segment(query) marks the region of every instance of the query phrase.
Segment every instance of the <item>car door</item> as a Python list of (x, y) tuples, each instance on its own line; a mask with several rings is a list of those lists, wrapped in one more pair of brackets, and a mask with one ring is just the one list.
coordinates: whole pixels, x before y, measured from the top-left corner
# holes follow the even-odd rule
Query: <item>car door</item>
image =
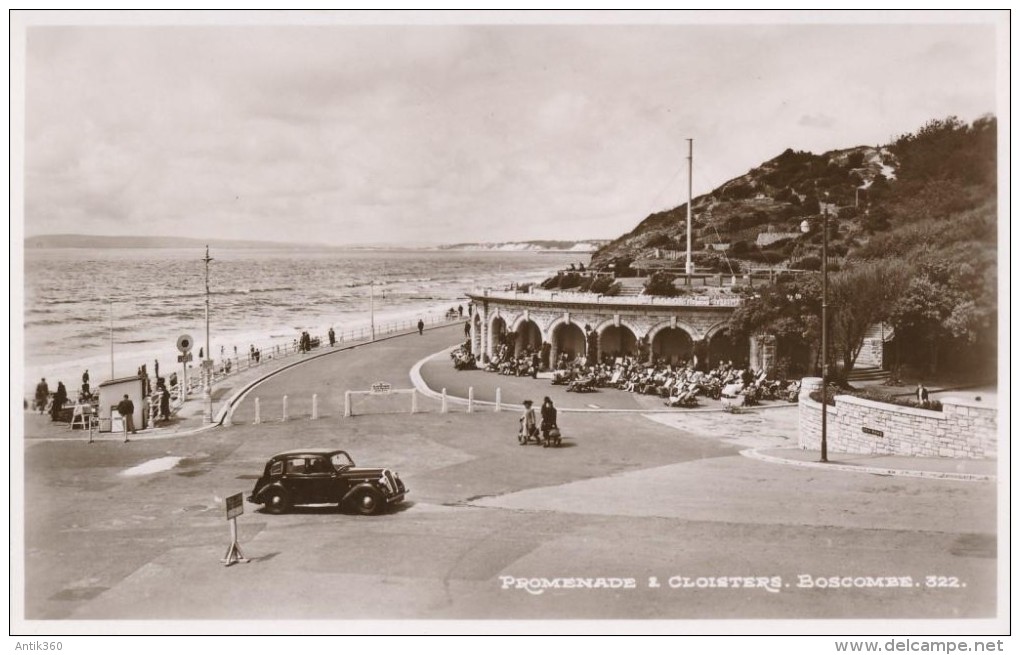
[(335, 475), (333, 468), (326, 457), (318, 455), (302, 455), (288, 458), (284, 471), (285, 485), (292, 494), (292, 501), (296, 504), (309, 504), (329, 502), (334, 502), (330, 493)]
[(309, 498), (315, 499), (308, 501), (318, 503), (337, 502), (335, 488), (336, 472), (328, 457), (323, 455), (314, 455), (306, 458), (306, 467), (304, 480)]

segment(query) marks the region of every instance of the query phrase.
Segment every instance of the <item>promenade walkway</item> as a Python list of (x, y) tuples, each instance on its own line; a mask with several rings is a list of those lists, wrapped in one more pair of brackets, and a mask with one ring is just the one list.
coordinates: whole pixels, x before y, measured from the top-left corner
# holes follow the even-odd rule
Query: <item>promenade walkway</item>
[[(796, 406), (733, 414), (718, 412), (576, 412), (563, 414), (564, 448), (546, 449), (516, 444), (517, 410), (495, 413), (492, 407), (468, 414), (462, 404), (441, 415), (436, 399), (420, 398), (422, 414), (363, 414), (340, 418), (344, 392), (384, 380), (397, 388), (410, 386), (413, 365), (459, 341), (463, 327), (449, 326), (360, 345), (304, 361), (259, 383), (237, 404), (232, 425), (165, 439), (91, 445), (41, 439), (24, 454), (24, 553), (12, 553), (24, 558), (26, 616), (38, 620), (149, 620), (165, 632), (173, 619), (266, 621), (324, 619), (557, 619), (988, 618), (995, 611), (995, 483), (863, 475), (835, 468), (821, 471), (740, 456), (749, 449), (773, 455), (796, 441)], [(383, 517), (355, 517), (318, 507), (272, 517), (248, 503), (239, 524), (239, 538), (250, 563), (226, 568), (219, 561), (226, 545), (224, 497), (249, 491), (269, 455), (292, 447), (344, 447), (360, 465), (393, 467), (411, 489), (407, 500)], [(866, 589), (820, 594), (792, 587), (780, 593), (685, 592), (645, 587), (626, 594), (510, 592), (500, 586), (501, 576), (623, 576), (776, 575), (795, 584), (800, 575), (929, 575), (944, 572), (966, 582), (967, 587), (939, 594), (926, 589), (889, 593)], [(523, 392), (540, 399), (549, 382), (519, 378)], [(277, 403), (287, 393), (291, 400), (289, 421), (282, 421)], [(310, 419), (311, 394), (320, 398), (320, 419)], [(262, 423), (253, 424), (255, 397), (262, 399)], [(489, 373), (493, 385), (509, 379)]]
[[(220, 416), (229, 401), (236, 401), (232, 419), (238, 426), (254, 422), (254, 398), (261, 397), (263, 421), (278, 422), (282, 416), (282, 396), (287, 394), (289, 420), (311, 419), (312, 394), (317, 394), (319, 420), (337, 420), (342, 412), (345, 390), (369, 388), (374, 382), (385, 381), (397, 388), (419, 387), (418, 411), (435, 414), (442, 408), (436, 396), (445, 388), (449, 398), (448, 408), (451, 413), (465, 413), (469, 388), (473, 389), (476, 413), (493, 412), (498, 389), (504, 412), (518, 412), (524, 398), (540, 403), (546, 395), (566, 413), (630, 413), (642, 415), (687, 434), (704, 436), (742, 448), (743, 455), (766, 462), (804, 467), (826, 466), (830, 469), (873, 474), (965, 480), (995, 480), (998, 467), (996, 460), (967, 460), (830, 453), (828, 465), (818, 463), (819, 453), (797, 449), (797, 405), (775, 402), (734, 415), (723, 412), (724, 402), (702, 399), (698, 409), (670, 409), (659, 398), (610, 389), (582, 394), (567, 392), (566, 387), (552, 385), (547, 375), (534, 379), (479, 371), (456, 371), (447, 353), (462, 337), (462, 326), (458, 323), (429, 327), (421, 338), (414, 329), (369, 341), (351, 342), (334, 348), (324, 347), (307, 354), (273, 360), (219, 381), (213, 391), (214, 416)], [(130, 440), (167, 439), (195, 434), (218, 427), (204, 422), (201, 396), (188, 399), (169, 424), (141, 431)], [(31, 412), (25, 412), (25, 442), (60, 440), (87, 440), (88, 434)], [(339, 353), (359, 349), (366, 351), (345, 371), (343, 384), (336, 384), (335, 365), (326, 360)], [(95, 434), (97, 440), (123, 441), (123, 434)], [(244, 402), (238, 402), (241, 392), (249, 390)], [(295, 372), (289, 375), (276, 375), (287, 368)]]

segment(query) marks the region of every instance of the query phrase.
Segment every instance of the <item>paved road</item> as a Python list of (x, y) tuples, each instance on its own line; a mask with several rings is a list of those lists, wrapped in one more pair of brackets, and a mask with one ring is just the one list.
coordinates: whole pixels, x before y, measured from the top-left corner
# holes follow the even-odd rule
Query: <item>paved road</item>
[[(753, 421), (771, 447), (781, 435), (761, 425), (761, 415), (735, 415), (732, 434), (717, 422), (692, 421), (686, 430), (631, 414), (565, 414), (566, 447), (553, 450), (515, 444), (515, 413), (439, 413), (436, 402), (422, 399), (422, 414), (375, 414), (340, 419), (343, 391), (380, 381), (409, 386), (408, 371), (417, 360), (458, 340), (456, 327), (408, 336), (320, 358), (269, 379), (240, 404), (232, 427), (170, 441), (124, 444), (38, 443), (26, 451), (26, 617), (32, 619), (591, 619), (992, 618), (996, 611), (996, 489), (993, 483), (908, 479), (777, 466), (739, 456), (750, 437), (739, 421)], [(250, 488), (267, 455), (297, 445), (336, 445), (348, 449), (358, 463), (395, 467), (411, 489), (408, 502), (384, 517), (354, 517), (321, 508), (268, 517), (249, 504), (240, 522), (241, 546), (253, 562), (226, 568), (218, 562), (228, 543), (222, 498)], [(909, 578), (906, 588), (799, 588), (807, 578)], [(513, 586), (578, 577), (607, 588), (547, 588), (539, 594)], [(170, 470), (126, 477), (125, 469), (165, 457), (183, 458)], [(321, 419), (310, 421), (311, 393), (319, 393)], [(292, 421), (278, 421), (285, 392)], [(257, 394), (265, 423), (252, 425)], [(824, 630), (825, 624), (801, 624), (803, 631)], [(960, 625), (945, 621), (947, 631), (961, 632)]]

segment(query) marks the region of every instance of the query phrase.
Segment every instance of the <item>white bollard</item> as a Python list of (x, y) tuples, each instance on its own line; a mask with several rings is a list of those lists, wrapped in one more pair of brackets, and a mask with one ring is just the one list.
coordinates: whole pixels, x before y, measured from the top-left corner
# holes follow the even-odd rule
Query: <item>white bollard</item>
[(447, 396), (447, 391), (444, 387), (442, 390), (441, 409), (441, 413), (448, 413)]
[(499, 413), (501, 410), (501, 388), (497, 387), (496, 392), (495, 408), (495, 412)]
[(345, 392), (345, 398), (343, 416), (346, 417), (351, 417), (352, 415), (351, 397), (351, 393), (349, 390)]
[(474, 392), (473, 387), (469, 387), (468, 392), (468, 402), (467, 413), (473, 413), (474, 396)]
[(255, 411), (254, 424), (261, 424), (260, 411), (260, 400), (257, 396), (254, 401)]
[(313, 394), (312, 399), (312, 417), (311, 415), (312, 420), (318, 420), (318, 398), (317, 394)]
[(413, 414), (417, 413), (418, 409), (418, 393), (416, 389), (412, 389), (411, 398), (411, 413)]
[(287, 395), (284, 395), (282, 401), (282, 421), (285, 422), (288, 420), (288, 399)]

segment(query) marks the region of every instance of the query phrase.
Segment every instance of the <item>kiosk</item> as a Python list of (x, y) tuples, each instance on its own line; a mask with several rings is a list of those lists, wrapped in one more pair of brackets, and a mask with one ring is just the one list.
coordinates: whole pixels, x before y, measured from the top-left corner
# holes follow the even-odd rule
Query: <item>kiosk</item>
[(99, 404), (98, 411), (100, 432), (123, 432), (125, 428), (122, 418), (115, 408), (127, 393), (134, 406), (134, 424), (137, 429), (145, 429), (147, 425), (147, 400), (143, 393), (143, 379), (138, 376), (134, 376), (105, 381), (99, 384)]

